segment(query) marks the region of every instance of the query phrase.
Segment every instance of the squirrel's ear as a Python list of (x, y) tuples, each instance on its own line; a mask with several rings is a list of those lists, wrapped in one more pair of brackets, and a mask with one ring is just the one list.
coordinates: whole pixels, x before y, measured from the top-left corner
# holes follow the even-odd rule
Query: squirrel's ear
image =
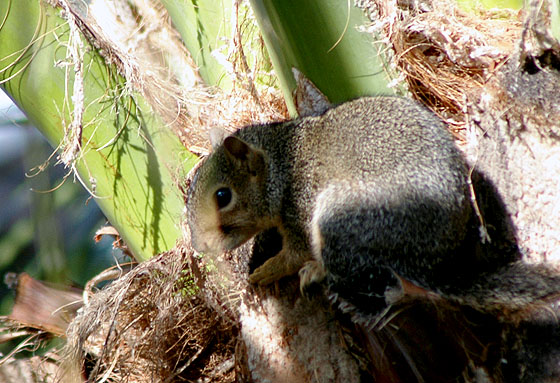
[(249, 154), (253, 149), (246, 143), (240, 139), (236, 137), (232, 136), (228, 136), (223, 140), (223, 144), (228, 153), (233, 157), (239, 160), (244, 160), (248, 158)]
[(226, 137), (231, 133), (224, 129), (220, 127), (214, 127), (209, 130), (209, 137), (211, 144), (213, 150), (214, 150), (223, 143)]
[(247, 170), (255, 176), (263, 171), (264, 163), (264, 154), (259, 150), (254, 148), (249, 144), (238, 138), (233, 136), (229, 136), (224, 139), (223, 144), (228, 154), (247, 166)]

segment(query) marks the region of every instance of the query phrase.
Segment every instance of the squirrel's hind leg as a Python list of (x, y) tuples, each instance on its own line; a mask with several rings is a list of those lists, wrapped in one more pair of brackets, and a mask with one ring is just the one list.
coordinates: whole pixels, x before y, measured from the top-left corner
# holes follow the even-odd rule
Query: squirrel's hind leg
[(313, 259), (304, 266), (300, 272), (300, 287), (304, 293), (315, 282), (325, 282), (330, 293), (353, 305), (361, 312), (375, 315), (384, 311), (387, 307), (386, 293), (400, 288), (399, 280), (389, 265), (376, 255), (369, 231), (375, 230), (370, 221), (374, 218), (370, 209), (363, 209), (363, 204), (357, 203), (361, 196), (355, 194), (357, 189), (346, 190), (345, 185), (335, 185), (320, 193), (309, 228)]

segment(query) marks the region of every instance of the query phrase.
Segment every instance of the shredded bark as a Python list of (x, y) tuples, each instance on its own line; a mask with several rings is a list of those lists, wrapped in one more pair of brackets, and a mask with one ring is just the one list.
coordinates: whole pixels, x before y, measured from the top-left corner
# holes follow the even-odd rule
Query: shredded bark
[(515, 42), (519, 37), (522, 22), (517, 13), (510, 10), (489, 10), (479, 9), (471, 13), (463, 11), (453, 2), (439, 0), (405, 1), (364, 0), (357, 1), (357, 5), (366, 11), (372, 22), (365, 30), (369, 33), (373, 33), (393, 51), (393, 64), (405, 75), (400, 77), (406, 84), (409, 91), (414, 97), (427, 105), (437, 114), (452, 126), (458, 138), (465, 140), (464, 131), (466, 120), (465, 116), (467, 103), (472, 94), (480, 91), (485, 82), (501, 67), (514, 52)]

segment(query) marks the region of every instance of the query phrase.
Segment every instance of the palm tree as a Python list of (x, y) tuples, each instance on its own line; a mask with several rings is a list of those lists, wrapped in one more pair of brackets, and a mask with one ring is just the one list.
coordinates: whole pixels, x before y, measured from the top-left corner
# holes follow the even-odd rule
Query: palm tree
[[(433, 311), (429, 305), (418, 305), (387, 322), (377, 335), (356, 325), (321, 300), (308, 304), (298, 297), (296, 284), (288, 282), (280, 293), (250, 289), (245, 278), (250, 248), (241, 248), (234, 259), (200, 259), (192, 255), (187, 235), (182, 241), (183, 188), (187, 173), (207, 149), (206, 128), (217, 125), (232, 129), (245, 124), (294, 116), (299, 111), (291, 92), (305, 87), (305, 80), (296, 81), (292, 67), (314, 83), (333, 104), (366, 94), (408, 93), (428, 105), (447, 122), (484, 179), (489, 179), (500, 195), (519, 244), (529, 260), (557, 255), (558, 243), (555, 226), (560, 198), (554, 170), (542, 168), (558, 163), (554, 144), (559, 130), (558, 90), (559, 14), (557, 1), (530, 2), (522, 15), (504, 10), (465, 9), (445, 1), (408, 2), (380, 1), (350, 3), (333, 0), (289, 2), (270, 1), (132, 1), (4, 0), (0, 6), (0, 83), (57, 150), (50, 160), (64, 163), (70, 176), (85, 187), (120, 234), (134, 258), (146, 261), (85, 304), (90, 314), (81, 313), (68, 330), (76, 361), (88, 351), (97, 362), (92, 372), (100, 376), (158, 381), (201, 378), (231, 380), (236, 370), (237, 378), (258, 381), (352, 381), (368, 375), (382, 381), (397, 381), (401, 364), (405, 367), (399, 379), (422, 379), (433, 365), (420, 357), (419, 339), (444, 330), (428, 326), (433, 316), (458, 323), (444, 331), (451, 339), (491, 343), (518, 327), (497, 321), (493, 316), (456, 314), (454, 305)], [(474, 375), (490, 360), (471, 356), (470, 351), (455, 357), (475, 364)], [(490, 337), (467, 336), (472, 321), (484, 323)], [(134, 350), (116, 347), (124, 339), (148, 345)], [(419, 319), (420, 331), (410, 327), (409, 318)], [(147, 333), (148, 323), (162, 323), (160, 328)], [(107, 350), (100, 353), (95, 346), (100, 338)], [(137, 331), (129, 339), (123, 335), (129, 328)], [(438, 348), (440, 358), (452, 345)], [(493, 220), (481, 215), (481, 227)], [(210, 332), (204, 320), (219, 327)], [(167, 264), (171, 253), (178, 264)], [(195, 339), (190, 347), (184, 338)], [(417, 357), (425, 366), (414, 364)]]

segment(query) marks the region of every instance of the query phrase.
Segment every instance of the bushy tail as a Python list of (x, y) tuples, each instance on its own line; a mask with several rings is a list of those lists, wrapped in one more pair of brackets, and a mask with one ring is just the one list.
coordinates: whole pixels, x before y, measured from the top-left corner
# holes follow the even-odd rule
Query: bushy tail
[(427, 382), (512, 383), (544, 383), (560, 381), (560, 310), (557, 303), (560, 299), (560, 274), (554, 270), (543, 266), (528, 265), (519, 261), (477, 278), (474, 284), (460, 290), (451, 292), (429, 292), (401, 278), (400, 290), (386, 294), (391, 307), (378, 315), (368, 314), (368, 310), (357, 307), (333, 291), (330, 296), (340, 308), (350, 314), (355, 326), (355, 338), (369, 360), (369, 372), (377, 381), (394, 383)]
[(553, 305), (560, 299), (560, 273), (552, 268), (541, 265), (535, 265), (527, 264), (521, 261), (516, 261), (497, 270), (483, 274), (476, 279), (473, 284), (460, 291), (448, 294), (442, 293), (446, 298), (472, 307), (480, 311), (492, 314), (498, 318), (508, 322), (513, 322), (525, 320), (538, 320), (553, 315), (556, 321)]

